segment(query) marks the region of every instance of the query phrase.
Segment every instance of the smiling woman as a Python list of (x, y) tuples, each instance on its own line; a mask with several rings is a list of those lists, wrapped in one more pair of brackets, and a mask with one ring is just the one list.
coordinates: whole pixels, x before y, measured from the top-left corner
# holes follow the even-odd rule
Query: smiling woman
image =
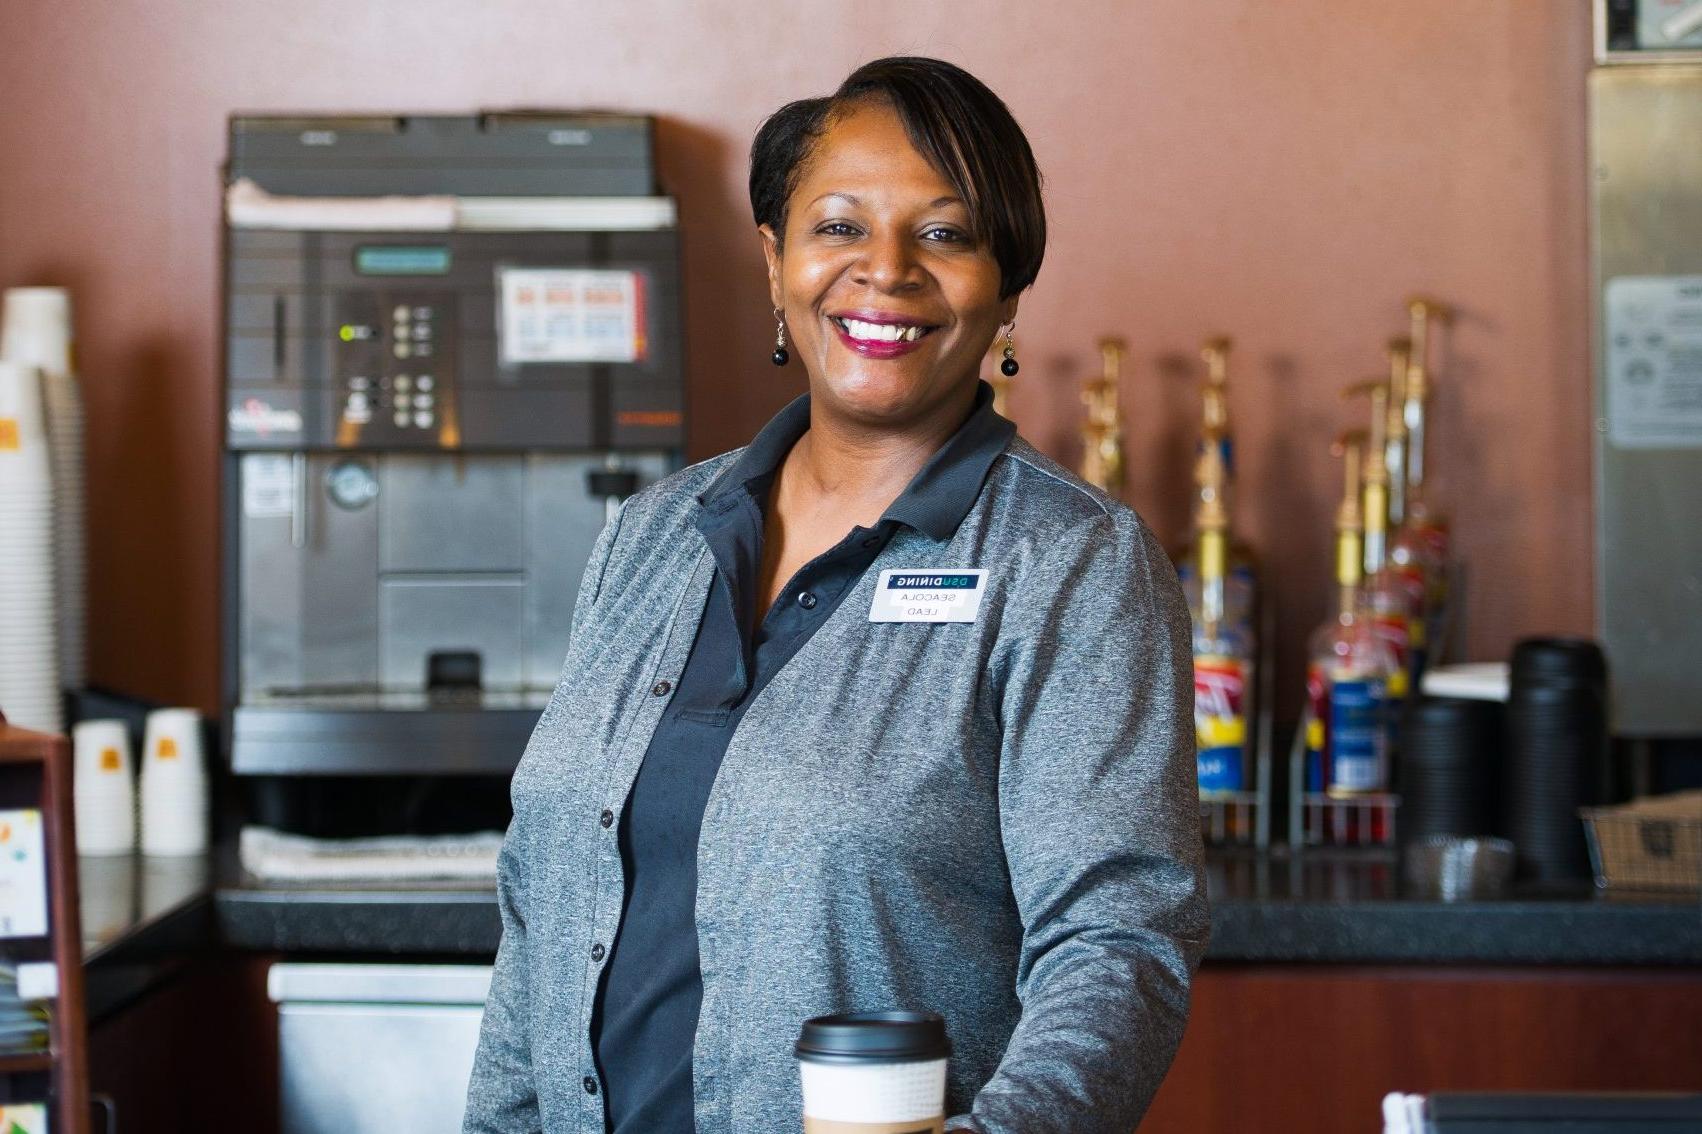
[[(856, 1010), (926, 1009), (943, 1015), (952, 1042), (943, 1114), (901, 1127), (1003, 1134), (1127, 1134), (1137, 1123), (1179, 1043), (1208, 926), (1196, 812), (1189, 621), (1170, 562), (1136, 515), (1036, 452), (993, 408), (979, 365), (1040, 267), (1046, 239), (1040, 180), (1027, 140), (1001, 101), (972, 75), (939, 60), (895, 57), (860, 67), (832, 97), (790, 103), (765, 123), (752, 150), (751, 199), (774, 305), (810, 385), (745, 448), (690, 468), (629, 499), (599, 541), (580, 592), (564, 675), (516, 773), (498, 884), (504, 928), (469, 1096), (466, 1131), (757, 1134), (799, 1129), (802, 1097), (791, 1045), (807, 1018)], [(815, 1122), (809, 1129), (861, 1132), (902, 1128)]]

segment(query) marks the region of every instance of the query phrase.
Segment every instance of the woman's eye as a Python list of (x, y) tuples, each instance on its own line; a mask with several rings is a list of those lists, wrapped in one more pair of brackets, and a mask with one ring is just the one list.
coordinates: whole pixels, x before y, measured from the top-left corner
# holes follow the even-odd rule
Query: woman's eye
[(857, 231), (855, 227), (847, 222), (834, 221), (825, 223), (816, 229), (817, 235), (832, 236), (848, 236), (855, 235)]
[(961, 231), (951, 227), (943, 226), (936, 226), (925, 231), (923, 235), (925, 239), (935, 242), (944, 243), (966, 243), (970, 238)]

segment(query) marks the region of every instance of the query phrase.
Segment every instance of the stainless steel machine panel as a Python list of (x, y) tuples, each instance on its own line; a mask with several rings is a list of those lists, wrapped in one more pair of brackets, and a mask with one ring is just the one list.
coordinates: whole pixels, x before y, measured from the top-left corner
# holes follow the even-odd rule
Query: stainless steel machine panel
[(1702, 734), (1702, 699), (1696, 692), (1702, 666), (1702, 67), (1699, 63), (1601, 68), (1590, 79), (1596, 322), (1595, 408), (1596, 570), (1599, 627), (1613, 670), (1618, 733), (1649, 737)]
[[(530, 688), (552, 688), (559, 677), (565, 653), (565, 633), (558, 639), (536, 628), (570, 628), (581, 577), (607, 513), (607, 502), (584, 492), (588, 474), (606, 464), (598, 457), (560, 457), (535, 455), (527, 459), (525, 504), (528, 539), (525, 569), (529, 584), (525, 592), (527, 633), (524, 683)], [(622, 457), (622, 467), (635, 470), (642, 485), (661, 480), (671, 468), (662, 454), (630, 454)]]
[[(500, 690), (521, 688), (523, 680), (524, 602), (524, 579), (517, 573), (511, 576), (386, 577), (381, 584), (381, 684), (388, 689), (424, 686), (432, 656), (445, 653), (476, 653), (481, 660), (481, 687)], [(551, 635), (565, 650), (565, 636)]]
[[(433, 653), (472, 651), (481, 657), (480, 688), (487, 693), (549, 691), (558, 677), (581, 575), (606, 515), (607, 500), (589, 492), (587, 476), (606, 467), (604, 458), (536, 453), (523, 457), (404, 454), (250, 454), (238, 461), (240, 632), (238, 705), (308, 703), (331, 696), (345, 709), (353, 697), (428, 692), (427, 661)], [(620, 461), (645, 486), (666, 474), (670, 459), (657, 452)]]
[[(525, 470), (520, 457), (456, 459), (418, 457), (385, 460), (380, 487), (382, 526), (380, 565), (381, 571), (520, 571), (525, 563), (523, 497)], [(574, 488), (583, 496), (583, 477)]]
[(335, 965), (277, 964), (269, 972), (269, 993), (279, 1006), (282, 1131), (289, 1134), (459, 1134), (491, 969), (481, 966)]
[(238, 586), (249, 599), (239, 610), (241, 653), (239, 662), (244, 691), (371, 688), (378, 680), (379, 626), (377, 561), (379, 552), (378, 508), (371, 502), (357, 508), (338, 507), (329, 500), (329, 471), (342, 464), (375, 475), (377, 460), (334, 461), (324, 456), (300, 454), (247, 454), (239, 461), (241, 528)]

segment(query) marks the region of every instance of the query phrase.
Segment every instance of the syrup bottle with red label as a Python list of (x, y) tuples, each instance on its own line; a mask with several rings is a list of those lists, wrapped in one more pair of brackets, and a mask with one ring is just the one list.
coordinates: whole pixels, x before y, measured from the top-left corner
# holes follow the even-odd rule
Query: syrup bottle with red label
[(1415, 296), (1408, 303), (1411, 320), (1410, 350), (1401, 412), (1407, 433), (1403, 526), (1433, 566), (1425, 607), (1427, 652), (1440, 647), (1440, 631), (1447, 618), (1448, 589), (1452, 557), (1450, 530), (1446, 518), (1439, 514), (1427, 495), (1427, 479), (1432, 459), (1427, 447), (1429, 424), (1428, 404), (1435, 377), (1430, 353), (1438, 325), (1445, 326), (1451, 317), (1451, 310), (1441, 303)]
[[(1367, 452), (1379, 453), (1362, 430), (1343, 434), (1331, 451), (1343, 460), (1343, 493), (1335, 519), (1336, 612), (1310, 637), (1306, 703), (1302, 721), (1306, 751), (1305, 790), (1308, 794), (1347, 798), (1386, 791), (1390, 781), (1389, 688), (1401, 669), (1386, 639), (1376, 630), (1363, 593), (1365, 512), (1361, 486)], [(1384, 831), (1341, 832), (1339, 841), (1382, 842)], [(1372, 811), (1374, 824), (1384, 812)]]

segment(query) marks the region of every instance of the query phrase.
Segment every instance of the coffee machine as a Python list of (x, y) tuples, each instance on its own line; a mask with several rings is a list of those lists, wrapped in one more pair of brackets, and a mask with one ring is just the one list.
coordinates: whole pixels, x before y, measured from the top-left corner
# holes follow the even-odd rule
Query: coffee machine
[(559, 676), (579, 580), (593, 543), (618, 501), (679, 466), (684, 437), (680, 278), (674, 204), (655, 187), (652, 120), (631, 115), (533, 113), (344, 118), (233, 117), (230, 124), (224, 257), (223, 672), (225, 747), (233, 773), (256, 780), (507, 775)]

